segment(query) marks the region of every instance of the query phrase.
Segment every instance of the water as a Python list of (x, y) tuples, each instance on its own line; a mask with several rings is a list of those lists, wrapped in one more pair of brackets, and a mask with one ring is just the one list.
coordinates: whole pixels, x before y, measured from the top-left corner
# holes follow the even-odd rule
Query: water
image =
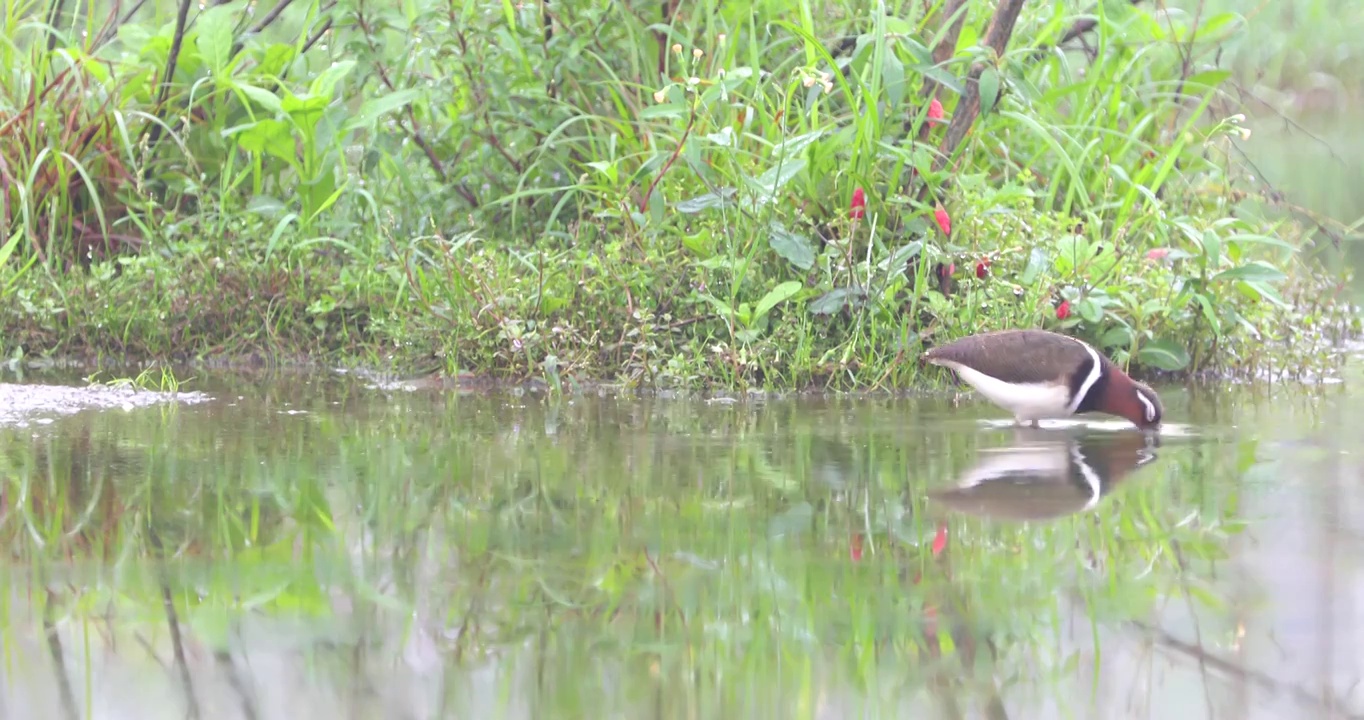
[(1354, 717), (1364, 713), (1364, 615), (1364, 454), (1356, 440), (1364, 419), (1364, 359), (1339, 382), (1315, 387), (1161, 387), (1169, 423), (1158, 444), (1103, 418), (1020, 431), (970, 397), (799, 399), (721, 402), (385, 390), (337, 376), (201, 377), (189, 385), (214, 399), (196, 404), (88, 411), (0, 429), (0, 530), (11, 560), (2, 567), (0, 716), (64, 718), (806, 717), (1251, 718)]

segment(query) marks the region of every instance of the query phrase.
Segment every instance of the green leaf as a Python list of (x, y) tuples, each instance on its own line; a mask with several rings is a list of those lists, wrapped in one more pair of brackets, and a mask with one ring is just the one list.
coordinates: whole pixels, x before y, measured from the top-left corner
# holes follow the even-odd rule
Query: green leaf
[(294, 121), (296, 125), (307, 133), (311, 134), (330, 101), (328, 97), (318, 95), (306, 94), (302, 96), (295, 95), (286, 91), (286, 95), (281, 101), (281, 107)]
[(792, 280), (780, 284), (767, 293), (758, 303), (752, 315), (752, 322), (756, 323), (777, 305), (785, 301), (801, 290), (803, 286), (801, 282)]
[(196, 46), (203, 61), (216, 75), (221, 74), (230, 64), (233, 39), (233, 29), (238, 9), (218, 4), (200, 13), (196, 22), (197, 31)]
[(10, 258), (23, 235), (23, 232), (16, 232), (0, 248), (0, 267), (2, 267)]
[(711, 303), (724, 318), (729, 323), (735, 314), (733, 308), (727, 303), (707, 293), (702, 293), (699, 297)]
[(808, 270), (813, 266), (815, 258), (815, 252), (809, 240), (803, 236), (789, 231), (779, 221), (772, 221), (769, 227), (769, 244), (779, 255), (801, 270)]
[(1253, 261), (1246, 264), (1223, 271), (1213, 277), (1213, 281), (1228, 280), (1238, 280), (1250, 282), (1269, 283), (1281, 282), (1286, 279), (1286, 275), (1278, 269), (1261, 261)]
[(257, 67), (251, 71), (252, 75), (259, 77), (278, 77), (282, 75), (288, 65), (292, 62), (296, 55), (294, 47), (288, 44), (276, 43), (267, 47)]
[(668, 103), (666, 104), (652, 105), (641, 110), (637, 115), (640, 120), (667, 118), (678, 118), (685, 117), (687, 112), (686, 106), (680, 103)]
[(1126, 326), (1118, 325), (1107, 330), (1099, 339), (1099, 345), (1104, 348), (1126, 347), (1130, 345), (1133, 339), (1132, 331)]
[(706, 140), (718, 146), (727, 148), (734, 147), (736, 143), (736, 137), (733, 127), (727, 125), (716, 132), (703, 135)]
[(794, 158), (780, 162), (765, 172), (757, 178), (746, 178), (754, 190), (766, 199), (772, 199), (780, 189), (790, 182), (794, 177), (805, 169), (807, 161), (803, 158)]
[(1193, 296), (1194, 301), (1198, 303), (1202, 311), (1203, 316), (1207, 321), (1212, 329), (1215, 336), (1220, 337), (1222, 334), (1222, 324), (1220, 320), (1216, 315), (1214, 306), (1211, 300), (1205, 295), (1201, 293), (1195, 293)]
[(988, 114), (994, 107), (999, 95), (1000, 85), (1000, 78), (996, 70), (987, 67), (982, 73), (978, 81), (981, 115)]
[(1287, 309), (1290, 307), (1287, 302), (1283, 300), (1277, 290), (1272, 287), (1259, 282), (1254, 282), (1242, 281), (1234, 285), (1244, 294), (1256, 293), (1260, 299), (1264, 299), (1269, 301), (1281, 309)]
[(359, 111), (346, 121), (344, 126), (347, 130), (369, 126), (380, 117), (388, 113), (399, 109), (409, 104), (420, 96), (419, 90), (411, 89), (405, 89), (367, 100), (361, 104)]
[(1169, 339), (1159, 339), (1144, 344), (1140, 349), (1137, 355), (1138, 362), (1164, 370), (1171, 371), (1181, 370), (1189, 365), (1191, 359), (1186, 349), (1181, 345)]
[(1045, 251), (1040, 248), (1034, 247), (1030, 252), (1028, 261), (1020, 278), (1021, 285), (1033, 285), (1041, 274), (1049, 265), (1049, 259)]
[(330, 67), (321, 72), (312, 82), (309, 89), (309, 94), (321, 98), (324, 106), (329, 103), (334, 96), (335, 86), (357, 65), (355, 60), (346, 60), (333, 63)]
[(1231, 71), (1222, 69), (1200, 72), (1190, 76), (1185, 82), (1186, 87), (1197, 88), (1201, 86), (1209, 89), (1214, 88), (1219, 85), (1231, 76)]
[(248, 98), (272, 114), (278, 114), (283, 112), (283, 107), (281, 99), (270, 91), (248, 84), (239, 82), (235, 84), (236, 89)]
[(820, 315), (827, 315), (840, 311), (845, 305), (853, 303), (865, 296), (865, 291), (859, 288), (844, 287), (832, 289), (819, 298), (809, 304), (808, 308), (811, 314)]
[(800, 135), (785, 139), (778, 145), (775, 151), (775, 157), (790, 158), (802, 152), (813, 143), (823, 137), (827, 133), (822, 128)]
[(717, 192), (704, 194), (699, 196), (678, 202), (675, 206), (676, 211), (686, 214), (695, 214), (709, 209), (725, 207), (732, 204), (732, 199), (737, 191), (732, 188), (720, 188)]
[(237, 143), (244, 151), (267, 154), (284, 160), (292, 165), (297, 165), (296, 146), (290, 127), (285, 121), (267, 118), (256, 122), (236, 134)]
[(1104, 313), (1103, 309), (1100, 305), (1089, 298), (1085, 298), (1077, 304), (1077, 311), (1082, 318), (1087, 322), (1097, 324), (1102, 318)]
[(902, 104), (905, 92), (905, 71), (903, 65), (893, 52), (887, 52), (884, 57), (882, 73), (885, 92), (888, 108), (894, 113)]
[(1200, 243), (1204, 253), (1204, 260), (1208, 268), (1215, 269), (1220, 262), (1221, 256), (1221, 239), (1217, 234), (1210, 230), (1203, 232)]
[(648, 209), (650, 217), (650, 222), (655, 225), (661, 224), (664, 218), (666, 207), (663, 189), (660, 185), (659, 187), (655, 187), (648, 200)]

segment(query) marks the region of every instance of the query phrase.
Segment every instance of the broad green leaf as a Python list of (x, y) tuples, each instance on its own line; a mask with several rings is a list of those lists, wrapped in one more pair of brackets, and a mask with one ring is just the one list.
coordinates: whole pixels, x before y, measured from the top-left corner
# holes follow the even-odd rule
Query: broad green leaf
[(278, 77), (282, 75), (287, 67), (296, 56), (294, 46), (282, 43), (276, 43), (267, 47), (257, 67), (251, 71), (253, 75), (260, 77)]
[(773, 250), (801, 270), (808, 270), (813, 266), (815, 258), (815, 252), (809, 240), (803, 236), (789, 231), (780, 222), (774, 221), (769, 225), (769, 243)]
[(1221, 259), (1221, 239), (1214, 231), (1208, 230), (1202, 234), (1200, 242), (1204, 253), (1204, 259), (1208, 268), (1213, 269), (1217, 268)]
[(288, 123), (271, 118), (265, 118), (236, 134), (236, 139), (239, 146), (248, 152), (261, 153), (282, 159), (293, 165), (297, 166), (297, 158), (295, 141)]
[(268, 90), (245, 83), (237, 82), (234, 88), (272, 114), (278, 114), (284, 112), (281, 99), (276, 95)]
[(732, 188), (721, 188), (717, 192), (704, 194), (699, 196), (678, 202), (675, 206), (676, 211), (686, 214), (695, 214), (709, 209), (725, 207), (732, 204), (732, 199), (737, 192)]
[(779, 162), (757, 178), (751, 178), (747, 179), (752, 188), (766, 199), (774, 198), (778, 191), (791, 181), (794, 177), (805, 169), (807, 161), (803, 158), (790, 158)]
[(347, 120), (344, 127), (348, 130), (357, 128), (368, 127), (380, 117), (388, 113), (402, 108), (420, 97), (420, 93), (414, 89), (405, 89), (367, 100), (362, 103), (358, 112)]
[(1144, 344), (1140, 349), (1137, 355), (1138, 362), (1164, 370), (1175, 371), (1183, 369), (1189, 365), (1191, 359), (1186, 349), (1181, 345), (1169, 339), (1159, 339)]
[(281, 101), (282, 108), (294, 121), (297, 126), (305, 131), (310, 137), (317, 123), (321, 118), (330, 100), (324, 96), (308, 94), (301, 96), (286, 91), (286, 95)]
[(700, 297), (709, 302), (717, 309), (718, 313), (724, 317), (727, 321), (731, 320), (735, 314), (733, 308), (727, 303), (707, 293), (701, 293)]
[(1221, 337), (1222, 333), (1222, 324), (1216, 313), (1215, 308), (1211, 300), (1205, 295), (1199, 293), (1193, 295), (1193, 299), (1199, 304), (1204, 318), (1206, 319), (1213, 331), (1215, 336)]
[(832, 289), (808, 305), (809, 313), (817, 315), (828, 315), (839, 311), (846, 305), (854, 303), (865, 296), (865, 291), (858, 288), (844, 287)]
[(825, 135), (826, 130), (820, 129), (783, 140), (777, 147), (773, 156), (790, 158), (802, 152), (813, 143)]
[(751, 321), (756, 322), (762, 318), (776, 306), (801, 290), (803, 286), (801, 282), (793, 280), (781, 283), (770, 291), (760, 300), (755, 309)]
[(1261, 261), (1253, 261), (1246, 264), (1223, 271), (1213, 277), (1214, 281), (1227, 280), (1238, 280), (1265, 283), (1274, 283), (1283, 281), (1287, 277), (1281, 270)]
[(1128, 347), (1131, 344), (1133, 337), (1131, 330), (1127, 327), (1122, 325), (1118, 325), (1109, 329), (1103, 333), (1099, 340), (1099, 345), (1103, 348)]
[(657, 186), (653, 190), (648, 199), (648, 209), (651, 223), (656, 226), (662, 223), (666, 208), (666, 203), (662, 186)]
[(17, 232), (2, 246), (0, 246), (0, 269), (6, 264), (13, 253), (19, 241), (24, 234), (21, 232)]
[(992, 68), (986, 68), (982, 73), (979, 79), (979, 87), (980, 111), (981, 115), (988, 114), (994, 107), (998, 99), (1000, 88), (1000, 78), (997, 72)]
[(1239, 281), (1234, 283), (1234, 287), (1245, 296), (1255, 300), (1264, 299), (1269, 301), (1281, 309), (1286, 309), (1290, 307), (1273, 287), (1260, 282), (1250, 281)]
[(1104, 312), (1102, 307), (1093, 300), (1089, 298), (1085, 298), (1077, 304), (1077, 311), (1082, 318), (1087, 322), (1092, 323), (1098, 323), (1102, 319)]
[(1231, 76), (1231, 71), (1219, 69), (1201, 72), (1190, 76), (1185, 82), (1186, 87), (1198, 88), (1199, 87), (1214, 88), (1219, 85)]
[(636, 116), (642, 120), (664, 118), (678, 118), (685, 117), (688, 111), (685, 105), (680, 103), (669, 103), (665, 104), (652, 105), (641, 110)]
[(706, 140), (718, 146), (727, 148), (736, 146), (736, 138), (734, 130), (731, 126), (724, 126), (720, 131), (707, 134), (703, 136)]
[[(1240, 14), (1231, 12), (1224, 12), (1212, 16), (1200, 23), (1195, 34), (1195, 40), (1217, 40), (1209, 37), (1223, 32), (1228, 25), (1234, 26), (1224, 32), (1228, 36), (1236, 31), (1239, 27), (1244, 25), (1244, 19)], [(1198, 75), (1220, 72), (1230, 75), (1230, 71), (1222, 70), (1220, 71), (1208, 71)]]
[(309, 94), (321, 98), (325, 107), (334, 96), (336, 84), (340, 82), (356, 65), (356, 60), (345, 60), (334, 63), (318, 75), (312, 82), (309, 89)]
[(1030, 252), (1028, 261), (1020, 278), (1021, 285), (1033, 285), (1037, 280), (1041, 274), (1049, 266), (1049, 260), (1045, 251), (1040, 248), (1034, 247)]
[(887, 52), (884, 56), (882, 74), (885, 93), (889, 110), (894, 112), (899, 109), (903, 101), (906, 83), (904, 66), (892, 52)]
[(229, 66), (233, 40), (233, 30), (238, 9), (222, 5), (216, 5), (201, 12), (195, 24), (198, 32), (196, 40), (196, 46), (203, 61), (215, 75), (221, 74)]

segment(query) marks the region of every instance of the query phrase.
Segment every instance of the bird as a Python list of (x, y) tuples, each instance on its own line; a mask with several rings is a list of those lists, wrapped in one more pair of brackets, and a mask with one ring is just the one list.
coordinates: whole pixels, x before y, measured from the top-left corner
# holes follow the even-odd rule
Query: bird
[(949, 369), (988, 400), (1013, 414), (1017, 424), (1037, 427), (1041, 419), (1066, 418), (1079, 414), (1097, 412), (1125, 418), (1141, 430), (1157, 430), (1161, 424), (1163, 408), (1157, 393), (1148, 386), (1131, 378), (1111, 360), (1083, 341), (1073, 337), (1041, 329), (1013, 329), (975, 334), (930, 349), (921, 356), (924, 362)]
[(1045, 431), (1017, 427), (1014, 442), (1008, 446), (981, 451), (975, 464), (961, 475), (955, 485), (929, 490), (929, 497), (956, 512), (1013, 521), (1040, 521), (1091, 510), (1127, 476), (1158, 459), (1155, 451), (1160, 445), (1159, 436), (1133, 433), (1076, 435), (1072, 433), (1054, 435)]

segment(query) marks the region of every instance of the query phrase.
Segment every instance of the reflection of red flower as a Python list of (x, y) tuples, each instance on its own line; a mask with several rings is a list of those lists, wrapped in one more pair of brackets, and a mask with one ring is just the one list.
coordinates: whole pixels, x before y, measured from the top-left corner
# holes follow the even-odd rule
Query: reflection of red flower
[(863, 555), (863, 535), (860, 533), (855, 533), (852, 538), (850, 549), (850, 557), (855, 562), (861, 560)]
[(1056, 310), (1056, 315), (1058, 319), (1064, 320), (1070, 316), (1070, 304), (1068, 300), (1063, 300)]
[(1147, 252), (1145, 256), (1147, 260), (1154, 261), (1159, 261), (1165, 259), (1168, 255), (1171, 249), (1167, 248), (1155, 248)]
[(932, 554), (935, 556), (939, 555), (946, 549), (948, 537), (948, 529), (946, 523), (942, 523), (938, 528), (932, 543), (931, 548)]
[(933, 98), (930, 102), (927, 117), (930, 122), (939, 122), (943, 120), (944, 116), (944, 111), (942, 105), (937, 98)]
[(856, 187), (853, 193), (850, 208), (850, 217), (855, 220), (859, 220), (863, 218), (865, 213), (865, 193), (861, 187)]
[(991, 260), (988, 256), (984, 256), (976, 263), (975, 270), (975, 274), (978, 279), (984, 279), (988, 275), (991, 262)]
[(950, 236), (951, 232), (951, 220), (949, 215), (939, 204), (934, 211), (934, 218), (937, 224), (944, 234)]

